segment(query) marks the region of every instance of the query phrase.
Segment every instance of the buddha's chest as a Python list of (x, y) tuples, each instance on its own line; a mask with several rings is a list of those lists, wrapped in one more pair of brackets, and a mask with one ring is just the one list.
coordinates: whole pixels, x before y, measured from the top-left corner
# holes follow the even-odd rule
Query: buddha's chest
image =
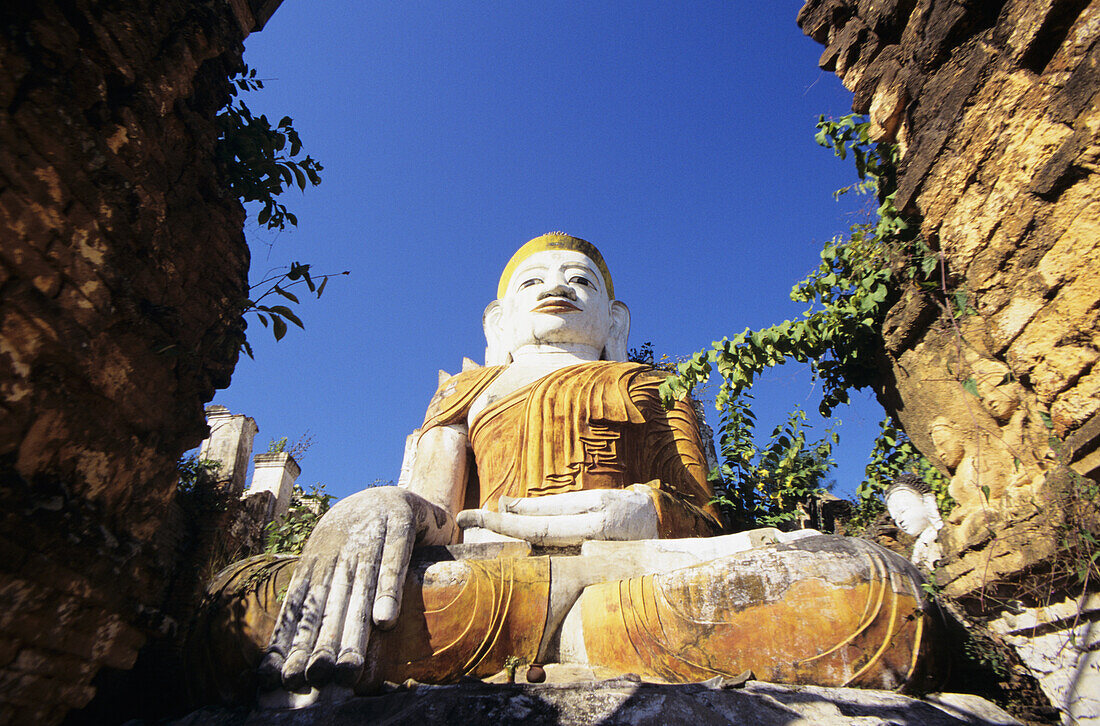
[(483, 410), (493, 403), (530, 384), (561, 367), (552, 365), (542, 366), (533, 365), (521, 366), (512, 365), (507, 368), (483, 391), (476, 397), (470, 407), (466, 423), (471, 424)]

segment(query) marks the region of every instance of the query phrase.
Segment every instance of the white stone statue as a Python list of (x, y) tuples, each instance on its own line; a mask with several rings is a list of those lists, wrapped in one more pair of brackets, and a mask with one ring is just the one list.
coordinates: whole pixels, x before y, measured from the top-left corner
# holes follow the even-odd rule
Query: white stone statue
[(938, 534), (943, 525), (934, 493), (916, 474), (905, 473), (898, 476), (884, 494), (888, 511), (898, 527), (908, 534), (917, 538), (912, 550), (911, 561), (930, 570), (934, 569), (936, 561), (943, 556), (942, 547), (937, 540)]
[[(451, 682), (463, 675), (490, 675), (514, 654), (539, 663), (573, 663), (677, 683), (754, 670), (780, 682), (891, 687), (927, 676), (922, 664), (930, 646), (919, 574), (903, 559), (865, 541), (805, 531), (787, 534), (771, 529), (721, 535), (694, 409), (687, 400), (665, 409), (656, 390), (664, 374), (625, 360), (630, 319), (627, 307), (615, 298), (610, 274), (598, 250), (583, 240), (552, 232), (522, 246), (503, 271), (497, 298), (484, 312), (488, 364), (441, 381), (416, 444), (407, 487), (370, 488), (340, 501), (318, 523), (285, 586), (256, 586), (260, 574), (246, 561), (233, 573), (249, 603), (227, 618), (226, 638), (243, 637), (266, 651), (258, 668), (269, 705), (305, 705), (325, 693), (368, 692), (384, 679)], [(511, 550), (424, 561), (409, 572), (414, 547), (513, 539)], [(578, 553), (530, 552), (530, 546), (582, 545)], [(271, 635), (251, 624), (273, 622)]]
[(539, 544), (567, 545), (592, 540), (637, 540), (657, 537), (654, 499), (637, 489), (581, 491), (502, 501), (498, 512), (481, 509), (461, 511), (465, 489), (469, 423), (491, 402), (554, 371), (585, 362), (603, 359), (625, 360), (630, 318), (627, 305), (610, 297), (610, 278), (592, 258), (572, 249), (550, 249), (526, 256), (516, 269), (504, 271), (499, 299), (490, 304), (484, 313), (488, 365), (505, 364), (507, 369), (473, 402), (467, 421), (429, 429), (418, 442), (409, 488), (384, 487), (365, 490), (338, 502), (313, 532), (291, 585), (292, 594), (306, 589), (302, 612), (279, 623), (262, 668), (293, 690), (307, 682), (325, 683), (342, 670), (357, 675), (363, 666), (364, 651), (372, 626), (391, 628), (400, 614), (403, 582), (414, 545), (446, 544), (458, 540), (458, 528), (477, 528)]

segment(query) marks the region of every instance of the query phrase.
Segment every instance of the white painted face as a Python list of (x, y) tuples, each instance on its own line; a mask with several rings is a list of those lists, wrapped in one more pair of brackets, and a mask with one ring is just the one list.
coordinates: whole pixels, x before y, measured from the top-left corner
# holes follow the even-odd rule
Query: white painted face
[(901, 529), (911, 536), (918, 536), (932, 524), (923, 496), (907, 488), (898, 488), (887, 497), (886, 503), (890, 515)]
[(500, 301), (502, 308), (501, 326), (506, 350), (513, 351), (530, 344), (579, 344), (593, 347), (598, 353), (603, 350), (610, 336), (612, 323), (611, 302), (603, 279), (596, 264), (584, 254), (569, 250), (549, 250), (532, 254), (519, 265), (509, 281), (504, 297)]

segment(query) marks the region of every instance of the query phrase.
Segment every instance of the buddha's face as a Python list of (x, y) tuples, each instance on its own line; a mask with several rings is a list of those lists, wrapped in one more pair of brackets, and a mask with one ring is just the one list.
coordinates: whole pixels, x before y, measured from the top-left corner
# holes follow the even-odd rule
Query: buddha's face
[(923, 497), (918, 493), (906, 488), (898, 488), (887, 497), (886, 503), (890, 515), (901, 529), (911, 536), (918, 536), (932, 523)]
[(569, 250), (547, 250), (530, 255), (516, 269), (500, 302), (502, 307), (501, 326), (507, 351), (515, 351), (526, 344), (581, 344), (602, 351), (609, 337), (612, 323), (611, 302), (603, 279), (596, 264), (584, 254)]

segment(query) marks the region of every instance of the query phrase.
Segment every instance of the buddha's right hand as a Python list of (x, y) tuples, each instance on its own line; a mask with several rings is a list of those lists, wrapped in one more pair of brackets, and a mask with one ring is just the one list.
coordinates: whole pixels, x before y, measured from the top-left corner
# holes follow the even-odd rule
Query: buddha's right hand
[(407, 568), (414, 544), (442, 544), (450, 541), (455, 522), (442, 508), (404, 489), (390, 486), (365, 490), (342, 500), (323, 516), (308, 540), (285, 597), (268, 647), (259, 669), (262, 683), (268, 688), (282, 687), (295, 692), (332, 683), (352, 688), (361, 675), (372, 622), (385, 630), (394, 625), (398, 617)]

